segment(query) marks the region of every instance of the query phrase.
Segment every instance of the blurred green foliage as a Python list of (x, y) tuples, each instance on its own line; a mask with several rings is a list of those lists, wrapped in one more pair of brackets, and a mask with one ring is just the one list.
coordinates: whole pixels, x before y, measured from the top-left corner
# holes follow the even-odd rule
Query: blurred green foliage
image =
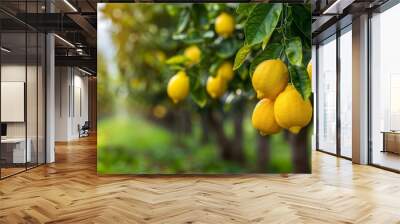
[[(245, 122), (245, 141), (244, 149), (246, 157), (246, 166), (232, 162), (222, 160), (219, 156), (217, 146), (214, 142), (202, 143), (200, 125), (196, 125), (196, 130), (191, 134), (178, 135), (164, 128), (154, 124), (138, 116), (133, 115), (128, 117), (110, 117), (99, 122), (98, 145), (98, 172), (102, 174), (129, 174), (133, 173), (144, 174), (156, 174), (161, 173), (165, 174), (184, 173), (244, 173), (257, 172), (256, 161), (256, 132), (249, 121)], [(273, 173), (290, 172), (292, 169), (290, 150), (282, 134), (278, 134), (271, 137), (272, 150), (271, 153), (271, 161), (265, 168), (266, 171)], [(230, 126), (227, 122), (225, 126)]]

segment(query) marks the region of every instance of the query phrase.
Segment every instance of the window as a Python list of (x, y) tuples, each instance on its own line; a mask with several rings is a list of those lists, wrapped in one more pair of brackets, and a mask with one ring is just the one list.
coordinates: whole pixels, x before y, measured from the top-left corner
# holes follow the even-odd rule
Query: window
[(400, 45), (397, 43), (400, 38), (400, 30), (393, 27), (398, 27), (398, 21), (400, 21), (400, 5), (397, 5), (379, 14), (375, 14), (371, 19), (371, 74), (370, 85), (371, 89), (370, 106), (370, 116), (371, 126), (370, 135), (372, 143), (371, 154), (372, 163), (376, 165), (382, 166), (400, 171), (400, 105), (399, 101), (400, 91), (400, 69), (398, 56), (400, 51)]
[(318, 149), (324, 151), (332, 153), (336, 153), (336, 73), (337, 75), (336, 66), (336, 36), (333, 36), (318, 46), (318, 82), (317, 86), (318, 96), (318, 134), (317, 132), (318, 140)]
[(351, 26), (350, 26), (341, 31), (340, 42), (340, 96), (340, 154), (345, 157), (352, 158), (352, 37)]

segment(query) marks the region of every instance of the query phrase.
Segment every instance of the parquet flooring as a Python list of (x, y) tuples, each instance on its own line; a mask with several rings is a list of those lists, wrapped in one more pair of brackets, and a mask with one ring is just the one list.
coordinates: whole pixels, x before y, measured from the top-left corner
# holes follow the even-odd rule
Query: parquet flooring
[(106, 176), (96, 176), (96, 145), (95, 138), (91, 137), (67, 144), (58, 144), (56, 148), (56, 163), (40, 167), (7, 179), (0, 181), (0, 223), (152, 223), (330, 223), (400, 223), (400, 175), (368, 166), (352, 165), (351, 162), (318, 152), (313, 152), (313, 175), (290, 175), (286, 177), (278, 175), (263, 175), (170, 177)]

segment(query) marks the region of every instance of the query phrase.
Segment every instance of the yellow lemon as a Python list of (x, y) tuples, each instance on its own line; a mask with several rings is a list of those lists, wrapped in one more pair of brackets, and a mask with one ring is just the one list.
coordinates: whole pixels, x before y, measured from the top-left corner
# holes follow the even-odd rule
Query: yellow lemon
[(312, 65), (311, 61), (310, 61), (307, 66), (307, 70), (308, 74), (310, 80), (312, 80)]
[(235, 23), (234, 19), (230, 14), (223, 12), (216, 18), (215, 25), (215, 30), (218, 35), (225, 38), (231, 36), (234, 31), (235, 27)]
[(257, 103), (257, 104), (253, 111), (252, 118), (252, 123), (254, 127), (255, 128), (259, 130), (261, 135), (268, 135), (278, 133), (281, 129), (281, 128), (277, 123), (275, 119), (274, 112), (274, 102), (266, 98), (265, 98), (261, 100)]
[(157, 118), (162, 119), (160, 118), (164, 118), (167, 113), (167, 111), (166, 107), (165, 107), (162, 105), (158, 105), (154, 107), (153, 110), (153, 115)]
[(135, 78), (131, 80), (130, 84), (131, 88), (136, 89), (138, 89), (141, 85), (142, 83), (140, 79), (136, 78)]
[(157, 51), (156, 53), (156, 57), (159, 62), (164, 62), (166, 60), (166, 56), (164, 52), (160, 51)]
[(312, 115), (312, 107), (309, 99), (305, 100), (302, 97), (292, 84), (289, 84), (286, 88), (276, 99), (274, 107), (275, 118), (279, 126), (287, 129), (291, 132), (296, 134), (311, 121)]
[(215, 77), (211, 76), (210, 76), (207, 81), (206, 88), (207, 91), (210, 96), (215, 99), (221, 97), (224, 93), (226, 89), (227, 86), (225, 81), (222, 77), (218, 76)]
[(201, 52), (199, 48), (195, 45), (192, 45), (184, 50), (184, 56), (188, 58), (189, 60), (188, 65), (193, 65), (199, 63), (201, 58)]
[(229, 81), (233, 79), (234, 74), (233, 67), (232, 63), (228, 62), (225, 62), (221, 64), (217, 71), (217, 76), (219, 76), (223, 78), (224, 80)]
[(168, 83), (167, 90), (168, 95), (172, 100), (175, 104), (187, 97), (189, 93), (189, 78), (184, 71), (180, 71), (170, 79)]
[(261, 99), (264, 98), (268, 98), (273, 101), (278, 95), (279, 93), (283, 91), (287, 84), (289, 76), (287, 67), (281, 60), (277, 59), (271, 60), (266, 60), (260, 63), (256, 68), (253, 74), (252, 80), (252, 84), (257, 94), (257, 98)]

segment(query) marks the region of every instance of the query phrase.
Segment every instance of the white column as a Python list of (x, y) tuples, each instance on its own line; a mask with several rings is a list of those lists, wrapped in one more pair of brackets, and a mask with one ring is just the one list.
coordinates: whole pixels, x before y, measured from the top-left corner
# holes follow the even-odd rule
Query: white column
[(352, 159), (354, 163), (363, 164), (368, 164), (368, 15), (361, 15), (360, 17), (353, 19), (352, 30), (352, 64), (353, 62), (352, 71), (353, 75), (352, 84), (352, 93), (353, 97), (352, 102)]

